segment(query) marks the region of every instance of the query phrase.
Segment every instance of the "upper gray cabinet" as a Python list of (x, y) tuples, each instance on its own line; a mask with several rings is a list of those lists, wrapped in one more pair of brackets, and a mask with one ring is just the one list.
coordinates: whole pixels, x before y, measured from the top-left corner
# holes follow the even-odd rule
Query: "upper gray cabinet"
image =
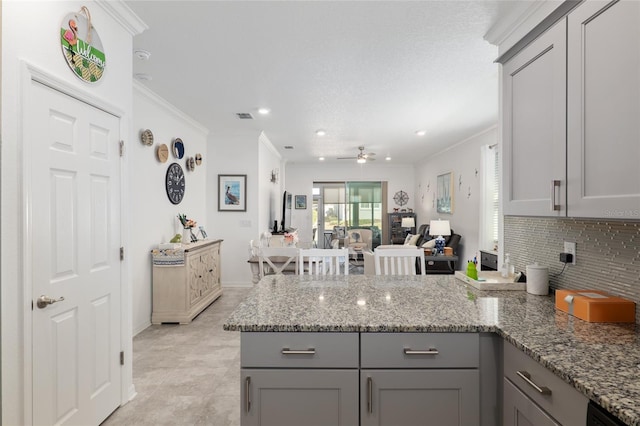
[(585, 2), (568, 15), (568, 173), (568, 212), (570, 216), (583, 217), (640, 219), (640, 1), (599, 2)]
[(640, 82), (640, 1), (588, 1), (581, 4), (504, 64), (502, 74), (503, 117), (503, 212), (507, 215), (588, 217), (619, 219), (640, 219)]
[(506, 215), (566, 216), (566, 25), (564, 19), (543, 34), (504, 65), (502, 72), (503, 104), (503, 210)]

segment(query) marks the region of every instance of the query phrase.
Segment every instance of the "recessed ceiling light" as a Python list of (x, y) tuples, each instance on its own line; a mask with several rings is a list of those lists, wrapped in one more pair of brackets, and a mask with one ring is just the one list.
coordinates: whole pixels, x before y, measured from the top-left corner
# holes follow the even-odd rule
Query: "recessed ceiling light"
[(324, 136), (326, 135), (326, 131), (321, 129), (320, 129), (315, 132), (317, 136)]
[(324, 161), (325, 159), (325, 157), (319, 157), (318, 160), (320, 161)]
[(426, 135), (426, 131), (424, 130), (418, 130), (414, 133), (418, 136), (424, 136)]
[(392, 159), (390, 158), (392, 157), (389, 156), (385, 157), (386, 162), (387, 161), (390, 161)]
[(266, 108), (259, 108), (258, 111), (259, 114), (265, 115), (270, 113), (270, 109)]
[(133, 76), (137, 79), (143, 81), (150, 81), (152, 80), (152, 76), (150, 74), (142, 73), (137, 73)]

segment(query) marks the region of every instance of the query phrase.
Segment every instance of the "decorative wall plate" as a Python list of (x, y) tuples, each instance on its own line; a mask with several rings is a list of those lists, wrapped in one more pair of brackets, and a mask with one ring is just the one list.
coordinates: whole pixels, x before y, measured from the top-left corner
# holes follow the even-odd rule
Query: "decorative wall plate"
[(182, 201), (185, 191), (185, 175), (181, 166), (177, 163), (172, 163), (167, 170), (165, 181), (167, 195), (172, 204), (178, 204)]
[(186, 163), (187, 169), (190, 171), (194, 171), (195, 169), (195, 161), (194, 157), (188, 157)]
[(157, 156), (158, 160), (162, 163), (164, 163), (167, 161), (169, 154), (169, 150), (167, 145), (165, 144), (160, 144), (157, 149)]
[(154, 139), (152, 131), (150, 129), (146, 129), (141, 131), (140, 136), (141, 142), (145, 145), (149, 146), (153, 145)]
[(174, 156), (178, 159), (182, 159), (184, 157), (185, 149), (183, 141), (179, 138), (175, 138), (172, 144), (172, 148)]
[(195, 164), (199, 166), (202, 162), (202, 155), (200, 153), (196, 153), (195, 158)]
[(407, 193), (401, 190), (401, 191), (396, 192), (394, 196), (394, 200), (396, 204), (402, 206), (406, 204), (407, 204), (409, 198)]

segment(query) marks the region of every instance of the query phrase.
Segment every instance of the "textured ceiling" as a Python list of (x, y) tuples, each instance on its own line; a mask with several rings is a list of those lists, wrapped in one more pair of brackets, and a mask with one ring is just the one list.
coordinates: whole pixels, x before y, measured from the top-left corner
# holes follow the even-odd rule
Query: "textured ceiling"
[[(210, 129), (212, 143), (226, 143), (243, 138), (256, 138), (262, 130), (286, 160), (293, 162), (316, 162), (320, 155), (333, 162), (336, 157), (355, 156), (359, 145), (376, 154), (379, 162), (388, 154), (393, 162), (412, 163), (487, 128), (498, 120), (498, 66), (492, 62), (497, 56), (497, 48), (484, 41), (483, 36), (498, 19), (508, 13), (515, 3), (507, 1), (310, 1), (231, 1), (128, 1), (129, 5), (150, 28), (134, 39), (134, 47), (152, 52), (149, 61), (134, 60), (134, 73), (148, 73), (153, 80), (141, 82)], [(237, 112), (252, 112), (254, 120), (238, 120)], [(270, 114), (261, 117), (256, 110), (262, 106), (272, 109)], [(320, 128), (328, 134), (319, 138), (314, 132)], [(426, 130), (425, 137), (416, 137), (415, 130)], [(294, 150), (283, 150), (286, 145), (294, 146)]]

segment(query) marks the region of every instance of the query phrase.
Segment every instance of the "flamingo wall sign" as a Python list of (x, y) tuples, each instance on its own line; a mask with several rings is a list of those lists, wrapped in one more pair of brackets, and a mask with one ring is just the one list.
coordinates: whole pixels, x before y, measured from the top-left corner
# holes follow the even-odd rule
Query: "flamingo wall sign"
[(106, 63), (106, 59), (101, 42), (96, 30), (91, 21), (91, 16), (87, 7), (83, 6), (79, 12), (67, 14), (63, 19), (60, 30), (60, 40), (63, 54), (69, 66), (77, 77), (87, 82), (97, 82), (103, 75)]

